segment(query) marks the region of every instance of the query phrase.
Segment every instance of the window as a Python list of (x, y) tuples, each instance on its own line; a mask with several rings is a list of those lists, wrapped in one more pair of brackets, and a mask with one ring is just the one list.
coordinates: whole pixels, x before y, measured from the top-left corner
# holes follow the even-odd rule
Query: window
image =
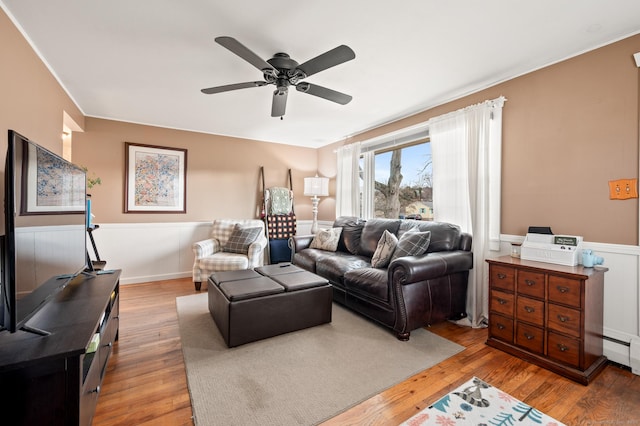
[[(420, 220), (433, 220), (431, 147), (428, 140), (423, 139), (419, 141), (397, 147), (375, 151), (373, 157), (373, 187), (373, 191), (361, 190), (361, 196), (366, 197), (368, 193), (372, 198), (373, 211), (370, 216), (384, 218), (404, 218)], [(365, 157), (360, 160), (361, 170), (365, 170)], [(367, 180), (361, 173), (362, 190)], [(361, 205), (365, 206), (369, 204), (363, 199)]]

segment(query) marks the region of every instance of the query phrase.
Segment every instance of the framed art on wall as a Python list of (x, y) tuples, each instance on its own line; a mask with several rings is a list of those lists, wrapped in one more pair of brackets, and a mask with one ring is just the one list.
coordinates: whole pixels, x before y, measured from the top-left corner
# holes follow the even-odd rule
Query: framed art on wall
[(182, 149), (125, 142), (125, 213), (137, 212), (162, 213), (186, 213), (186, 179), (187, 149)]
[(85, 174), (83, 170), (40, 146), (24, 141), (22, 163), (23, 161), (22, 175), (21, 215), (44, 214), (64, 214), (73, 213), (84, 214), (85, 196)]

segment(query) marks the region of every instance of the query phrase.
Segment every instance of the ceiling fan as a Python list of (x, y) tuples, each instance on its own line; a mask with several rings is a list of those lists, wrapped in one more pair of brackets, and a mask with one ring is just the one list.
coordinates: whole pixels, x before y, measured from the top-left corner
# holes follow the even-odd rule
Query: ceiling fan
[(273, 96), (271, 117), (282, 117), (285, 113), (289, 86), (295, 86), (297, 91), (323, 98), (344, 105), (351, 101), (351, 96), (328, 88), (301, 81), (312, 75), (355, 58), (355, 54), (352, 49), (345, 45), (341, 45), (301, 64), (292, 59), (285, 53), (276, 53), (272, 58), (265, 61), (234, 38), (226, 36), (216, 37), (215, 41), (252, 65), (262, 72), (264, 80), (232, 84), (202, 89), (201, 93), (212, 94), (254, 87), (260, 87), (271, 84), (276, 86)]

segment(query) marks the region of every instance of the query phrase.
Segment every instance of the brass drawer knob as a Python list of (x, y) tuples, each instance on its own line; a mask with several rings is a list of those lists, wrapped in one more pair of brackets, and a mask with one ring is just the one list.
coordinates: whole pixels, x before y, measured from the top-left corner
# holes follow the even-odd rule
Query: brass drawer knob
[(557, 315), (557, 316), (559, 320), (559, 321), (564, 323), (570, 320), (570, 317), (565, 316), (561, 315)]
[(567, 293), (569, 292), (569, 288), (567, 287), (561, 286), (557, 286), (557, 290), (561, 293)]
[(558, 344), (558, 348), (561, 352), (565, 352), (569, 350), (570, 349), (566, 346), (560, 343)]
[(525, 338), (528, 340), (532, 340), (536, 337), (535, 336), (528, 333), (524, 333)]
[(506, 328), (503, 324), (499, 323), (498, 322), (497, 327), (498, 329), (503, 330)]
[(502, 279), (501, 280), (506, 278), (506, 275), (502, 273), (498, 273), (497, 275), (498, 279)]
[(532, 313), (536, 311), (535, 310), (534, 308), (529, 306), (525, 306), (524, 308), (528, 313)]
[(502, 305), (504, 305), (508, 303), (508, 301), (504, 299), (500, 298), (497, 298), (498, 303)]
[(527, 279), (526, 278), (525, 283), (527, 286), (531, 286), (535, 285), (535, 281)]

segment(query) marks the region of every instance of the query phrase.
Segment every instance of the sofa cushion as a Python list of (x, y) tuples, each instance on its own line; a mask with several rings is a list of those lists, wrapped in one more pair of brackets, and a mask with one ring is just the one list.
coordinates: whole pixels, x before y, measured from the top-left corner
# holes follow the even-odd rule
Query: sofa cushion
[(314, 248), (334, 252), (337, 250), (338, 242), (343, 228), (335, 228), (324, 229), (318, 230), (311, 243), (309, 248)]
[(365, 268), (347, 271), (344, 276), (344, 284), (346, 289), (351, 292), (369, 299), (374, 299), (381, 302), (389, 303), (389, 290), (387, 269)]
[(223, 251), (230, 253), (247, 254), (250, 245), (256, 241), (263, 229), (259, 227), (244, 227), (240, 224), (236, 224), (233, 229), (229, 238), (223, 247)]
[(293, 259), (293, 264), (294, 264), (302, 268), (315, 273), (316, 271), (316, 263), (321, 259), (325, 257), (334, 254), (323, 250), (307, 248), (303, 250), (295, 253)]
[(385, 230), (388, 230), (392, 234), (397, 235), (401, 220), (387, 219), (376, 218), (367, 220), (362, 231), (362, 234), (358, 254), (370, 258), (372, 257), (376, 249), (380, 239)]
[(443, 251), (450, 251), (459, 249), (461, 237), (461, 230), (459, 226), (448, 223), (440, 222), (422, 221), (404, 220), (400, 226), (397, 235), (400, 239), (404, 233), (411, 230), (426, 231), (431, 231), (431, 239), (427, 253)]
[(426, 253), (429, 246), (431, 235), (430, 231), (421, 232), (415, 231), (408, 232), (405, 232), (399, 239), (391, 259), (392, 261), (400, 257), (409, 256), (417, 256)]
[(342, 228), (342, 233), (338, 245), (338, 251), (348, 252), (352, 254), (358, 254), (358, 250), (360, 245), (362, 230), (365, 224), (365, 221), (359, 218), (350, 216), (344, 216), (336, 219), (333, 226)]
[(390, 262), (393, 254), (397, 245), (398, 241), (397, 237), (393, 234), (391, 234), (388, 230), (384, 230), (383, 234), (378, 243), (378, 245), (371, 260), (371, 266), (375, 268), (386, 268)]
[(320, 258), (316, 263), (316, 273), (332, 282), (342, 284), (344, 275), (348, 271), (355, 269), (370, 267), (370, 264), (367, 259), (360, 256), (341, 252), (336, 252)]

